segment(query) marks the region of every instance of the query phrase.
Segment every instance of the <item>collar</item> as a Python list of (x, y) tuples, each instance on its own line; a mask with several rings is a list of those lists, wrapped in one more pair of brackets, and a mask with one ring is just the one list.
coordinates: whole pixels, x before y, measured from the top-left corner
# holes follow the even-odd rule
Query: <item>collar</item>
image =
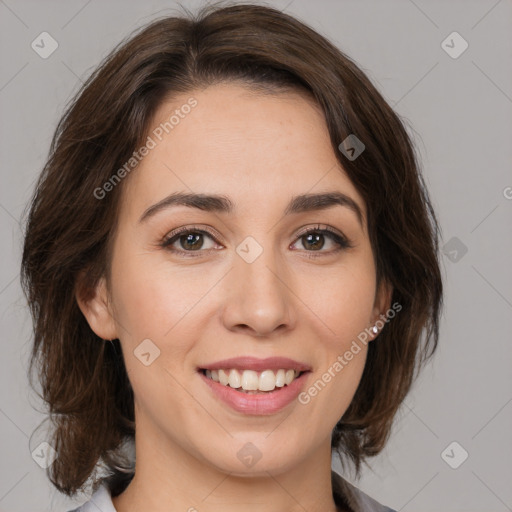
[(396, 512), (391, 509), (382, 505), (367, 495), (342, 477), (337, 473), (331, 470), (331, 477), (333, 496), (336, 505), (351, 512)]

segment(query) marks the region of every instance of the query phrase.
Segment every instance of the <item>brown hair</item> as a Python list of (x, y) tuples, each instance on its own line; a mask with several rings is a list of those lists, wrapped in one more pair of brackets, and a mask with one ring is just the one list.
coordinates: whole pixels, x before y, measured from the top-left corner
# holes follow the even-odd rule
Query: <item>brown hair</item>
[[(235, 80), (274, 92), (292, 89), (309, 93), (323, 110), (335, 155), (367, 204), (369, 235), (375, 258), (378, 284), (385, 280), (393, 286), (392, 302), (400, 303), (401, 312), (384, 326), (377, 339), (368, 345), (367, 363), (353, 401), (333, 431), (332, 447), (359, 472), (362, 461), (382, 450), (388, 438), (395, 413), (408, 392), (420, 366), (432, 355), (437, 345), (442, 297), (442, 282), (438, 258), (439, 229), (419, 167), (415, 151), (404, 124), (354, 62), (314, 30), (290, 16), (270, 7), (251, 5), (206, 6), (197, 16), (167, 17), (154, 21), (114, 49), (82, 87), (59, 123), (51, 144), (49, 157), (39, 179), (28, 214), (22, 264), (22, 283), (34, 320), (34, 340), (29, 369), (30, 383), (36, 363), (43, 396), (55, 427), (50, 442), (59, 455), (47, 472), (56, 489), (71, 496), (79, 491), (102, 463), (111, 476), (107, 481), (113, 496), (120, 494), (134, 475), (120, 448), (124, 441), (133, 441), (135, 429), (132, 391), (126, 371), (119, 340), (103, 341), (91, 330), (74, 297), (79, 275), (85, 271), (84, 291), (93, 289), (100, 276), (108, 274), (110, 258), (109, 245), (114, 235), (122, 183), (112, 189), (107, 199), (98, 200), (92, 192), (103, 185), (145, 140), (153, 113), (168, 95), (193, 91), (221, 81)], [(365, 151), (355, 160), (347, 158), (337, 147), (352, 133), (365, 144)], [(92, 489), (96, 489), (100, 479), (94, 479)]]

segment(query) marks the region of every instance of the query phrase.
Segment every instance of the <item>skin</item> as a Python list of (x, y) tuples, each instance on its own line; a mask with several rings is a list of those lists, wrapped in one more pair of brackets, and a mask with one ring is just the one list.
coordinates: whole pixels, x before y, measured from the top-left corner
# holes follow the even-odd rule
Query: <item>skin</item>
[[(335, 511), (330, 478), (331, 458), (330, 433), (351, 402), (362, 375), (368, 347), (364, 347), (306, 406), (295, 401), (279, 412), (269, 415), (249, 415), (236, 412), (218, 400), (196, 372), (196, 367), (225, 358), (249, 355), (260, 358), (283, 355), (312, 365), (305, 390), (348, 350), (359, 333), (371, 326), (390, 306), (391, 289), (383, 286), (377, 291), (374, 262), (366, 225), (366, 205), (336, 159), (322, 113), (311, 100), (299, 93), (261, 94), (235, 83), (215, 85), (180, 96), (161, 105), (152, 123), (156, 127), (193, 95), (198, 104), (143, 160), (124, 183), (109, 280), (101, 279), (91, 300), (76, 298), (93, 331), (104, 339), (120, 338), (126, 365), (135, 396), (136, 436), (136, 475), (124, 493), (112, 500), (118, 512), (151, 511), (239, 511), (242, 503), (244, 511)], [(225, 195), (236, 205), (233, 213), (214, 213), (184, 206), (172, 206), (139, 223), (141, 214), (174, 191)], [(362, 226), (351, 209), (337, 205), (323, 210), (284, 215), (284, 210), (293, 195), (333, 191), (344, 192), (360, 206), (364, 216)], [(217, 240), (205, 235), (199, 251), (177, 240), (172, 247), (200, 256), (188, 258), (160, 246), (170, 232), (182, 226), (211, 227)], [(336, 251), (337, 243), (326, 234), (320, 250), (298, 234), (304, 228), (314, 228), (330, 226), (348, 238), (354, 247)], [(264, 249), (255, 261), (249, 264), (236, 253), (236, 247), (249, 235)], [(160, 349), (160, 356), (147, 367), (132, 353), (148, 337)], [(236, 453), (249, 441), (261, 452), (261, 459), (250, 468), (241, 463)]]

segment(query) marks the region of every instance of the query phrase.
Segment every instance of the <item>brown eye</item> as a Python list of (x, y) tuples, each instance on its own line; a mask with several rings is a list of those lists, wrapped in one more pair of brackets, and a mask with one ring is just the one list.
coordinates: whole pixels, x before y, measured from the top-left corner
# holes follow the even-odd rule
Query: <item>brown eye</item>
[(303, 246), (308, 249), (317, 250), (321, 249), (325, 243), (324, 235), (321, 233), (310, 233), (301, 237), (303, 241)]
[(196, 250), (200, 249), (203, 245), (204, 241), (202, 237), (204, 236), (200, 233), (190, 233), (185, 235), (181, 235), (177, 238), (180, 243), (182, 249), (188, 250), (186, 249)]
[(208, 250), (216, 248), (216, 241), (213, 236), (213, 235), (202, 229), (184, 228), (177, 231), (173, 231), (164, 239), (160, 245), (168, 251), (184, 255), (191, 256), (195, 252), (199, 254)]
[[(315, 228), (301, 234), (295, 243), (301, 242), (302, 248), (309, 252), (318, 252), (319, 256), (323, 254), (327, 255), (352, 247), (352, 244), (342, 235), (327, 228)], [(327, 246), (326, 250), (323, 249)]]

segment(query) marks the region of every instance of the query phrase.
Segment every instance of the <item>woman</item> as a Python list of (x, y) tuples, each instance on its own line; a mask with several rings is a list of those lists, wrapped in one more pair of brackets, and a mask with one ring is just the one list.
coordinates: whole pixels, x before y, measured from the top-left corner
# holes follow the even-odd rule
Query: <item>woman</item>
[(420, 367), (436, 350), (443, 289), (438, 262), (438, 227), (410, 140), (402, 123), (356, 64), (308, 26), (272, 8), (250, 5), (205, 8), (196, 18), (167, 17), (153, 22), (115, 50), (84, 85), (57, 128), (49, 158), (37, 186), (28, 217), (22, 266), (24, 287), (34, 319), (35, 337), (30, 369), (38, 362), (39, 377), (55, 428), (48, 441), (58, 455), (49, 468), (49, 477), (58, 490), (72, 497), (89, 484), (95, 494), (81, 511), (190, 510), (262, 510), (389, 511), (331, 470), (332, 450), (338, 453), (345, 469), (360, 472), (362, 463), (383, 449), (396, 413)]

